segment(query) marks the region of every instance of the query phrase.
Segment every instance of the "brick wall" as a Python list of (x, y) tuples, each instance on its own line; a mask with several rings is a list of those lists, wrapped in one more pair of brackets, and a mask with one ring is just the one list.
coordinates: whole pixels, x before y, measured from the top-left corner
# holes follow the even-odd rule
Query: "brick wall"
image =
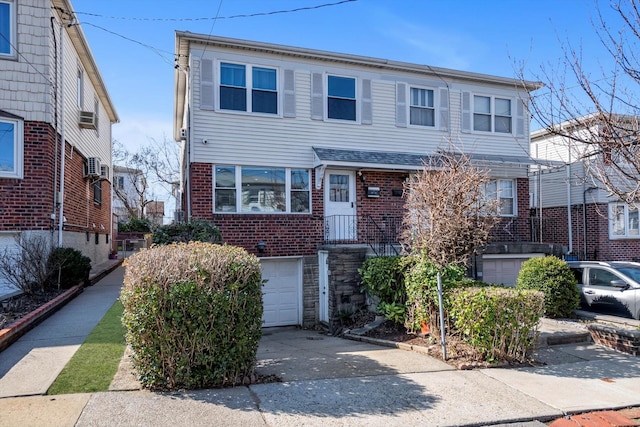
[(328, 285), (329, 291), (328, 303), (329, 307), (329, 326), (332, 333), (338, 330), (342, 326), (341, 313), (350, 314), (365, 306), (365, 294), (360, 292), (360, 277), (357, 271), (362, 265), (366, 257), (366, 248), (342, 246), (344, 247), (328, 248), (328, 259), (329, 281)]
[[(587, 204), (585, 212), (582, 205), (573, 205), (572, 210), (572, 239), (574, 252), (584, 258), (591, 260), (629, 260), (640, 259), (640, 239), (609, 239), (608, 204)], [(543, 208), (543, 223), (549, 224), (543, 227), (543, 238), (548, 242), (559, 243), (568, 248), (568, 230), (567, 211), (566, 207)], [(586, 219), (586, 234), (584, 225)], [(582, 213), (586, 212), (586, 218)]]
[(50, 216), (54, 208), (54, 168), (55, 132), (48, 124), (37, 122), (24, 122), (24, 179), (16, 179), (0, 178), (0, 230), (49, 230), (51, 225)]
[(516, 180), (516, 189), (517, 217), (502, 217), (499, 222), (492, 230), (489, 237), (490, 242), (524, 242), (532, 240), (529, 213), (529, 182), (527, 178), (520, 178)]

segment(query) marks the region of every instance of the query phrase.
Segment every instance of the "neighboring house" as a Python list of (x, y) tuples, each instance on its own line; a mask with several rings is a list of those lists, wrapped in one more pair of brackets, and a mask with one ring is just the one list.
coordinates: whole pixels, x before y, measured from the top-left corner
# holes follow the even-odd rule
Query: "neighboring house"
[(476, 276), (512, 283), (523, 259), (547, 252), (550, 246), (521, 245), (532, 240), (529, 206), (529, 118), (527, 107), (529, 92), (540, 86), (533, 82), (524, 87), (518, 80), (380, 59), (183, 32), (176, 33), (175, 139), (183, 142), (182, 206), (187, 219), (204, 218), (218, 225), (225, 242), (243, 247), (261, 258), (264, 279), (264, 326), (329, 323), (332, 328), (339, 324), (340, 313), (361, 305), (364, 297), (359, 290), (357, 270), (368, 254), (394, 253), (404, 212), (403, 185), (410, 174), (422, 169), (423, 163), (441, 151), (465, 152), (478, 164), (490, 169), (493, 180), (486, 194), (500, 200), (502, 220), (492, 239), (501, 244), (491, 248), (472, 266)]
[(118, 222), (127, 222), (132, 218), (143, 218), (145, 209), (146, 199), (147, 182), (141, 170), (117, 165), (113, 167), (113, 211), (118, 217)]
[(164, 219), (164, 201), (152, 201), (147, 204), (145, 211), (145, 216), (150, 222), (152, 224), (156, 226), (162, 226)]
[(0, 0), (0, 162), (0, 246), (8, 248), (14, 247), (16, 237), (38, 234), (50, 239), (53, 246), (64, 246), (79, 249), (95, 263), (108, 259), (112, 224), (110, 179), (111, 157), (111, 126), (118, 118), (81, 28), (72, 20), (73, 10), (69, 0)]
[[(564, 245), (570, 259), (612, 261), (640, 260), (639, 206), (625, 203), (607, 193), (602, 182), (598, 180), (598, 172), (611, 167), (611, 153), (600, 153), (601, 147), (578, 141), (586, 138), (599, 138), (603, 133), (599, 124), (590, 121), (586, 116), (577, 120), (571, 120), (558, 124), (555, 129), (540, 129), (531, 133), (531, 152), (536, 157), (555, 162), (555, 166), (537, 167), (531, 175), (532, 206), (542, 219), (541, 233), (544, 241), (552, 241)], [(572, 133), (578, 137), (572, 138)]]

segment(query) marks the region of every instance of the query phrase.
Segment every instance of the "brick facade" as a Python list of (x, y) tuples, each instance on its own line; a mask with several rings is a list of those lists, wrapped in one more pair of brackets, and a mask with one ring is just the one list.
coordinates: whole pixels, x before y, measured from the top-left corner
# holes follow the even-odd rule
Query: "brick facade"
[[(51, 219), (51, 214), (55, 212), (57, 219), (58, 211), (54, 203), (55, 194), (58, 190), (59, 178), (56, 174), (56, 157), (60, 163), (60, 155), (56, 156), (59, 147), (55, 130), (48, 123), (24, 121), (24, 179), (0, 178), (0, 231), (51, 231), (53, 240), (58, 229), (56, 224)], [(65, 185), (64, 214), (66, 221), (64, 228), (65, 235), (64, 239), (65, 245), (75, 247), (96, 261), (97, 253), (104, 253), (104, 259), (107, 259), (108, 248), (102, 248), (107, 240), (106, 234), (111, 234), (111, 190), (108, 181), (100, 181), (102, 192), (102, 204), (96, 204), (93, 200), (93, 192), (89, 180), (84, 178), (84, 168), (85, 158), (67, 143), (65, 163)], [(78, 241), (95, 243), (97, 233), (100, 251), (93, 250), (87, 251), (86, 245), (77, 245)], [(74, 232), (82, 234), (82, 238), (67, 235)], [(85, 238), (90, 233), (89, 240)]]
[[(640, 239), (609, 239), (608, 204), (586, 204), (586, 210), (584, 205), (574, 205), (571, 212), (572, 220), (572, 231), (573, 253), (586, 260), (619, 261), (640, 260)], [(568, 216), (566, 207), (543, 208), (543, 224), (548, 224), (543, 227), (543, 241), (559, 243), (568, 248), (569, 237)]]

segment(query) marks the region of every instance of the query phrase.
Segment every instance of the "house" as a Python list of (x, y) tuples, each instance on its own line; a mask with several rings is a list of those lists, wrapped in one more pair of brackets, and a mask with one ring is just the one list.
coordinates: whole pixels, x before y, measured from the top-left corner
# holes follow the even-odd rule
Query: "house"
[[(603, 150), (607, 145), (601, 137), (606, 134), (606, 126), (592, 114), (563, 122), (551, 127), (534, 131), (531, 136), (531, 151), (536, 158), (550, 160), (546, 166), (536, 167), (531, 175), (532, 208), (538, 211), (544, 225), (539, 228), (542, 239), (562, 243), (571, 259), (612, 261), (621, 260), (640, 260), (640, 243), (638, 206), (627, 203), (607, 190), (603, 180), (610, 181), (622, 189), (623, 181), (616, 177), (618, 169), (614, 164), (624, 167), (624, 160), (615, 156), (615, 150)], [(624, 129), (627, 122), (634, 135), (637, 128), (637, 118), (615, 116), (621, 120), (618, 129)], [(632, 184), (633, 189), (638, 184), (636, 179)], [(631, 171), (631, 175), (637, 175), (637, 171)]]
[(68, 0), (1, 0), (0, 5), (0, 139), (0, 248), (15, 248), (17, 236), (42, 235), (54, 246), (72, 247), (80, 250), (95, 263), (108, 259), (112, 224), (110, 179), (111, 161), (111, 126), (119, 120), (81, 28), (76, 22), (71, 4)]
[(145, 211), (146, 218), (150, 221), (150, 223), (156, 226), (162, 226), (164, 222), (164, 201), (152, 201), (147, 204)]
[(147, 182), (141, 170), (129, 167), (114, 165), (113, 170), (113, 212), (118, 218), (118, 222), (126, 222), (133, 218), (143, 218), (146, 200)]
[(522, 260), (549, 252), (550, 246), (532, 244), (528, 171), (530, 167), (528, 97), (540, 84), (493, 76), (367, 57), (183, 32), (176, 32), (175, 108), (174, 112), (175, 140), (183, 142), (182, 208), (187, 219), (204, 218), (218, 225), (225, 242), (245, 248), (260, 257), (264, 275), (264, 326), (328, 324), (332, 328), (339, 324), (340, 313), (361, 305), (365, 299), (359, 290), (357, 270), (367, 255), (395, 253), (404, 211), (403, 186), (408, 176), (423, 168), (423, 162), (442, 151), (465, 152), (475, 163), (491, 170), (492, 182), (486, 194), (500, 200), (502, 220), (492, 237), (495, 243), (473, 265), (473, 274), (488, 281), (514, 281)]

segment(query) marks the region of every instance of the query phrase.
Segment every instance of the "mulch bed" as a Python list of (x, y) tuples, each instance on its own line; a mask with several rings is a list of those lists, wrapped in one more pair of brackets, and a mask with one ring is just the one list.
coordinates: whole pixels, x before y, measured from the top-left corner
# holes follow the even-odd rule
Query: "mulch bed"
[[(512, 368), (534, 366), (540, 366), (544, 364), (533, 360), (528, 360), (523, 363), (507, 360), (499, 360), (491, 363), (484, 360), (483, 355), (476, 351), (473, 347), (456, 336), (447, 335), (445, 339), (447, 356), (446, 363), (459, 369), (467, 369), (497, 367), (507, 367)], [(443, 354), (439, 332), (422, 335), (409, 333), (405, 327), (390, 321), (386, 321), (379, 326), (363, 335), (368, 337), (423, 347), (428, 355), (443, 361)], [(374, 321), (375, 314), (365, 310), (361, 310), (353, 315), (350, 322), (345, 325), (345, 329), (356, 329)]]
[(65, 288), (60, 290), (49, 290), (41, 293), (29, 295), (25, 294), (12, 297), (7, 300), (3, 300), (0, 306), (0, 330), (5, 328), (56, 297), (64, 292)]

